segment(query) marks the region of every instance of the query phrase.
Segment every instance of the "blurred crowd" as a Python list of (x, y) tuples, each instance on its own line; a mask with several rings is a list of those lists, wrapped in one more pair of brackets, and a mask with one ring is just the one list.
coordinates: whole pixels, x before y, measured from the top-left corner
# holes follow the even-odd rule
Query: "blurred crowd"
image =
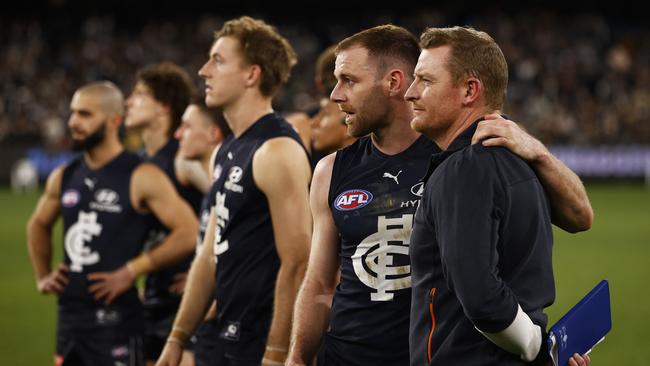
[[(650, 29), (647, 25), (615, 23), (602, 16), (592, 15), (569, 16), (546, 13), (505, 14), (497, 12), (486, 12), (459, 20), (434, 12), (418, 12), (417, 14), (395, 17), (384, 15), (366, 21), (373, 24), (323, 24), (324, 29), (314, 33), (314, 24), (296, 23), (276, 24), (282, 34), (290, 40), (299, 57), (299, 63), (293, 71), (290, 81), (277, 98), (275, 107), (281, 112), (306, 111), (318, 104), (318, 96), (313, 83), (315, 59), (323, 49), (365, 26), (391, 22), (408, 28), (418, 35), (426, 26), (469, 25), (491, 34), (502, 47), (510, 66), (509, 98), (504, 112), (512, 119), (523, 123), (528, 130), (548, 144), (609, 145), (650, 143)], [(21, 140), (54, 149), (66, 147), (68, 100), (78, 86), (90, 81), (102, 79), (112, 80), (126, 92), (132, 88), (135, 70), (147, 64), (167, 60), (177, 63), (195, 75), (197, 86), (201, 85), (196, 72), (205, 61), (213, 35), (225, 19), (214, 16), (200, 16), (192, 21), (148, 20), (137, 26), (123, 26), (112, 16), (87, 17), (81, 24), (60, 20), (55, 23), (20, 20), (0, 22), (0, 133), (0, 143)]]

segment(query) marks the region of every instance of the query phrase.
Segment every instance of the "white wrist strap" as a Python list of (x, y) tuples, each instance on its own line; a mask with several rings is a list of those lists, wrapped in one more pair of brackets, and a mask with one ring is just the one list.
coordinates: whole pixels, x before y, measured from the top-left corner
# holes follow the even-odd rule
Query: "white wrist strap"
[(534, 360), (540, 351), (542, 339), (542, 334), (541, 329), (538, 325), (534, 324), (528, 315), (522, 309), (518, 304), (517, 315), (513, 321), (507, 328), (500, 332), (494, 333), (490, 333), (484, 332), (477, 328), (476, 329), (492, 342), (503, 349), (512, 353), (520, 356), (522, 360), (529, 362)]

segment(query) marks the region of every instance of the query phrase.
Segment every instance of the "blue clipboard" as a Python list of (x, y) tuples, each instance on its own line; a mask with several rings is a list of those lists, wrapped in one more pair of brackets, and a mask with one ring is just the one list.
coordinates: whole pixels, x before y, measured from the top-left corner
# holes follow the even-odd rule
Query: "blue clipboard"
[(549, 329), (548, 344), (551, 357), (555, 366), (565, 366), (574, 353), (583, 354), (589, 353), (594, 346), (602, 341), (607, 333), (611, 330), (611, 310), (608, 280), (603, 280), (594, 288)]

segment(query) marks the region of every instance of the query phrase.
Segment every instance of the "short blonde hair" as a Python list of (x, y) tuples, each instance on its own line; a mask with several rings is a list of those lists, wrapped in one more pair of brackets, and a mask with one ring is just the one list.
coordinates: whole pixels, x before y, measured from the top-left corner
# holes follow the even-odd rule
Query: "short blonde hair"
[(447, 28), (427, 28), (420, 37), (420, 48), (425, 49), (437, 48), (450, 45), (451, 51), (448, 63), (448, 69), (455, 82), (460, 82), (463, 78), (471, 76), (480, 79), (484, 86), (486, 102), (491, 108), (501, 110), (505, 102), (507, 90), (508, 76), (508, 70), (505, 58), (501, 50), (493, 38), (486, 33), (469, 27), (455, 27)]
[(260, 90), (264, 96), (271, 97), (276, 93), (280, 86), (288, 81), (292, 67), (297, 63), (297, 56), (289, 42), (277, 32), (276, 28), (260, 20), (247, 16), (243, 16), (226, 22), (220, 30), (215, 32), (215, 40), (226, 36), (236, 38), (239, 42), (244, 61), (251, 65), (258, 65), (262, 70)]

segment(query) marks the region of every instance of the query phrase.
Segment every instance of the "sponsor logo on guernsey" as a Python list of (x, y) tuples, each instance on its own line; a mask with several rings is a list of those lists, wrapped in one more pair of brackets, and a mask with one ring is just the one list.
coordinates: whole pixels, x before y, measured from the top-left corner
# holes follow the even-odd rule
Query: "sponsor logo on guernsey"
[(396, 174), (394, 175), (389, 172), (384, 172), (383, 177), (384, 178), (388, 178), (392, 179), (397, 183), (395, 184), (399, 184), (398, 178), (399, 176), (402, 172), (402, 170), (401, 170)]
[(121, 320), (121, 314), (117, 310), (111, 309), (98, 309), (95, 314), (96, 318), (97, 324), (102, 325), (113, 325), (118, 324)]
[(76, 205), (79, 201), (80, 197), (79, 192), (73, 189), (70, 189), (65, 191), (63, 195), (62, 194), (61, 202), (64, 207), (72, 207)]
[(84, 178), (84, 183), (88, 188), (89, 190), (93, 190), (95, 186), (95, 181), (93, 179), (89, 178), (85, 177), (87, 178)]
[(416, 208), (419, 207), (420, 199), (423, 195), (424, 191), (424, 182), (420, 182), (412, 186), (410, 190), (413, 195), (417, 196), (417, 198), (413, 200), (410, 200), (402, 201), (400, 207), (403, 208), (408, 208), (412, 207)]
[(411, 187), (411, 193), (419, 197), (422, 197), (424, 190), (424, 182), (421, 182), (416, 184)]
[(222, 338), (229, 340), (236, 341), (238, 341), (240, 337), (240, 323), (238, 322), (227, 322), (225, 328), (222, 333)]
[(118, 204), (119, 200), (119, 195), (114, 191), (110, 189), (101, 189), (96, 192), (94, 198), (96, 200), (90, 203), (90, 208), (96, 210), (114, 213), (120, 213), (122, 209), (121, 205)]
[(361, 208), (365, 206), (371, 202), (373, 198), (373, 194), (368, 191), (359, 189), (355, 189), (351, 190), (348, 190), (339, 194), (335, 201), (335, 208), (340, 211), (347, 211)]

